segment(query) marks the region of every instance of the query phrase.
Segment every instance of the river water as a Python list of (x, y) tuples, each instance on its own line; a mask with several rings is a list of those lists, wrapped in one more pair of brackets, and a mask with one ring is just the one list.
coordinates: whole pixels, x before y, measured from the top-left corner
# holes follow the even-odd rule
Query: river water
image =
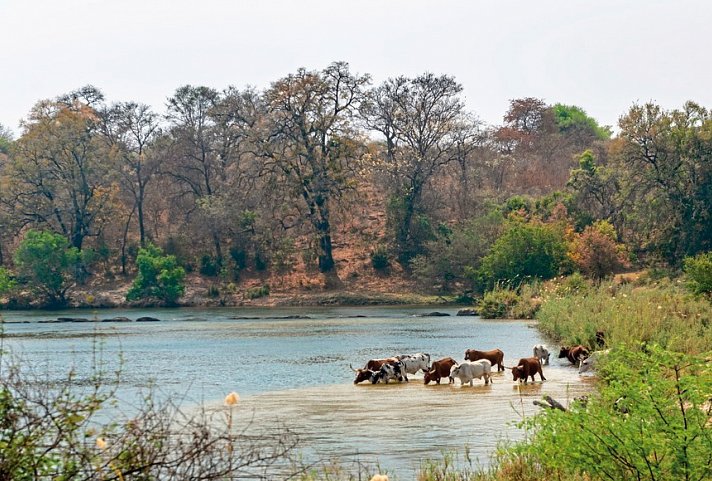
[[(411, 377), (411, 383), (370, 384), (354, 385), (349, 363), (361, 368), (368, 359), (417, 352), (429, 352), (433, 360), (448, 356), (462, 361), (465, 349), (503, 349), (507, 366), (515, 365), (519, 358), (531, 356), (533, 344), (547, 343), (531, 321), (484, 320), (477, 317), (455, 317), (456, 309), (437, 309), (450, 317), (418, 317), (434, 308), (386, 307), (352, 307), (346, 308), (252, 308), (4, 312), (3, 346), (49, 382), (65, 380), (69, 368), (75, 369), (77, 381), (87, 380), (98, 357), (106, 372), (121, 371), (120, 401), (133, 403), (149, 385), (155, 385), (162, 395), (178, 396), (187, 405), (204, 404), (217, 410), (226, 394), (235, 390), (242, 397), (235, 414), (235, 421), (285, 425), (299, 434), (306, 460), (337, 458), (345, 463), (353, 461), (375, 464), (408, 480), (423, 458), (439, 458), (442, 452), (463, 453), (466, 445), (475, 464), (487, 465), (499, 441), (521, 439), (524, 434), (512, 424), (538, 411), (531, 401), (548, 394), (564, 403), (592, 389), (591, 377), (581, 377), (566, 360), (554, 359), (544, 370), (547, 381), (521, 386), (513, 382), (509, 372), (495, 375), (490, 387), (476, 380), (474, 387), (447, 384), (424, 386), (421, 373)], [(97, 321), (118, 316), (159, 318), (161, 322), (131, 323), (86, 322), (82, 323), (46, 323), (58, 317), (85, 317)]]

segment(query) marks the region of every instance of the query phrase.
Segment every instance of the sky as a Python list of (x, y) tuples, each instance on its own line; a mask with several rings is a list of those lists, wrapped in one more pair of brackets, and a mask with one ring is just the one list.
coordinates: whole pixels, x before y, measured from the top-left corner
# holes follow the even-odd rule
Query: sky
[(424, 72), (453, 75), (463, 86), (466, 105), (486, 124), (500, 124), (511, 99), (529, 96), (579, 106), (604, 125), (614, 125), (633, 103), (654, 101), (667, 109), (680, 108), (687, 99), (712, 108), (712, 2), (707, 0), (564, 0), (560, 1), (354, 0), (0, 0), (0, 123), (20, 134), (19, 123), (38, 100), (55, 97), (90, 83), (101, 89), (109, 102), (130, 100), (145, 103), (164, 113), (167, 98), (182, 84), (203, 85), (221, 89), (230, 85), (262, 88), (302, 67), (316, 71), (335, 61), (347, 61), (354, 72), (372, 74), (374, 85), (396, 75), (416, 76)]

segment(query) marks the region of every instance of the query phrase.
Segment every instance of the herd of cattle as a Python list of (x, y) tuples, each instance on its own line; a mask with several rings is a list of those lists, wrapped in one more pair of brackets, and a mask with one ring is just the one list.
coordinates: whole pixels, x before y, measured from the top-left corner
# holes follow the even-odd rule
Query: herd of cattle
[[(387, 383), (391, 380), (404, 381), (408, 382), (408, 375), (423, 371), (425, 385), (433, 381), (439, 384), (441, 379), (447, 377), (452, 384), (457, 377), (463, 385), (469, 383), (471, 387), (475, 379), (484, 379), (484, 384), (489, 384), (491, 380), (492, 367), (496, 365), (498, 373), (510, 368), (514, 381), (522, 381), (526, 384), (529, 377), (534, 381), (537, 373), (543, 382), (545, 379), (541, 365), (549, 365), (550, 353), (546, 346), (538, 344), (533, 347), (533, 356), (520, 359), (517, 366), (509, 367), (504, 366), (504, 352), (499, 349), (484, 351), (469, 349), (465, 351), (465, 360), (459, 363), (449, 356), (431, 363), (430, 355), (426, 353), (396, 356), (383, 359), (370, 359), (362, 369), (351, 368), (356, 374), (354, 385), (368, 380), (373, 384), (381, 382)], [(558, 357), (566, 359), (579, 367), (580, 374), (593, 368), (600, 357), (609, 351), (603, 350), (592, 352), (582, 345), (570, 347), (561, 347)], [(596, 333), (600, 348), (604, 344), (603, 333)]]

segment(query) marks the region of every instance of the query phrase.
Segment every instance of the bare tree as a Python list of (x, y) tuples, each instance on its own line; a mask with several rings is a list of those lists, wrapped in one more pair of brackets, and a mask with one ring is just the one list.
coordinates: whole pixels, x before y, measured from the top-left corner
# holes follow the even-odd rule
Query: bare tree
[(424, 191), (429, 182), (445, 166), (463, 154), (463, 138), (461, 134), (472, 127), (463, 127), (469, 123), (464, 111), (464, 104), (459, 95), (463, 88), (451, 77), (427, 73), (415, 78), (398, 77), (390, 79), (371, 91), (362, 111), (369, 128), (384, 135), (385, 145), (382, 162), (376, 167), (392, 179), (392, 199), (396, 247), (400, 262), (405, 265), (419, 252), (421, 240), (414, 233), (413, 218), (423, 212), (422, 202)]
[(369, 75), (353, 75), (345, 62), (336, 62), (319, 72), (302, 69), (274, 83), (265, 95), (267, 110), (264, 127), (259, 144), (260, 152), (265, 161), (266, 171), (281, 178), (285, 185), (285, 195), (295, 195), (306, 208), (306, 215), (318, 241), (319, 252), (318, 261), (319, 271), (326, 275), (328, 281), (338, 282), (332, 247), (331, 203), (348, 187), (348, 176), (351, 166), (360, 156), (360, 144), (354, 141), (357, 134), (353, 117), (363, 99), (363, 89), (370, 81)]

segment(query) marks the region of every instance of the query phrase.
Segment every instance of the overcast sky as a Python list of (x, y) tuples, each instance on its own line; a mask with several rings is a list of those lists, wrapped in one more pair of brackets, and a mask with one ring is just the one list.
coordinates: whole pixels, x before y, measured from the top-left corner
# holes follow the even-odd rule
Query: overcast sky
[(604, 124), (613, 125), (632, 103), (653, 100), (668, 108), (680, 107), (688, 98), (712, 108), (712, 0), (671, 0), (455, 1), (387, 0), (0, 0), (0, 122), (18, 132), (18, 123), (38, 99), (51, 98), (89, 83), (101, 88), (109, 101), (135, 100), (164, 111), (165, 99), (183, 84), (205, 85), (221, 89), (229, 85), (267, 87), (269, 83), (300, 68), (319, 69), (336, 60), (348, 61), (355, 72), (372, 74), (375, 83), (396, 75), (414, 76), (426, 71), (453, 75), (463, 86), (468, 107), (487, 123), (500, 123), (510, 99), (528, 96), (577, 105)]

